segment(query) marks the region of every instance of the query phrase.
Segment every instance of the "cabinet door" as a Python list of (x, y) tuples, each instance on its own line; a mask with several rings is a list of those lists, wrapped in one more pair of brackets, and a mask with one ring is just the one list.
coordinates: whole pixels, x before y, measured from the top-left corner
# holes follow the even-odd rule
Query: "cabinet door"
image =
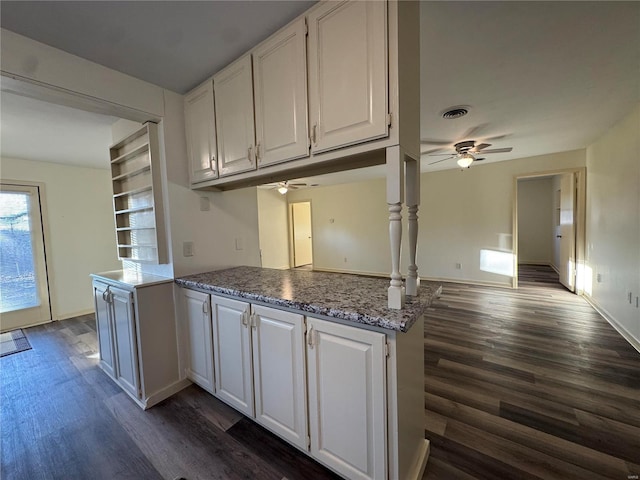
[(255, 169), (255, 138), (251, 56), (247, 54), (214, 76), (215, 112), (218, 149), (218, 162), (220, 175), (223, 176)]
[(256, 420), (267, 428), (277, 433), (290, 442), (307, 451), (306, 388), (305, 382), (306, 376), (304, 342), (304, 317), (301, 315), (265, 307), (252, 305), (253, 313), (251, 317), (253, 353)]
[(116, 379), (124, 389), (128, 391), (137, 398), (141, 398), (139, 387), (139, 376), (138, 353), (133, 298), (133, 294), (128, 291), (112, 287), (110, 287), (112, 308), (115, 345), (116, 369)]
[(111, 320), (108, 285), (98, 282), (93, 281), (96, 322), (100, 360), (103, 368), (110, 376), (115, 377), (115, 369)]
[(253, 52), (254, 83), (257, 151), (258, 165), (262, 166), (304, 157), (309, 155), (309, 142), (308, 131), (305, 23), (302, 19), (272, 37)]
[(312, 134), (312, 151), (319, 152), (382, 137), (388, 136), (387, 55), (387, 3), (382, 1), (346, 1), (342, 2), (329, 2), (311, 12), (308, 17), (309, 27), (309, 103)]
[(251, 357), (251, 347), (249, 323), (249, 304), (221, 297), (212, 296), (213, 342), (215, 377), (215, 395), (222, 400), (248, 416), (254, 416), (253, 388)]
[(324, 462), (346, 477), (352, 479), (386, 479), (386, 375), (385, 336), (380, 333), (359, 329), (312, 318), (307, 318), (308, 331), (307, 336), (308, 381), (311, 454)]
[(216, 155), (217, 151), (215, 126), (213, 82), (209, 80), (185, 96), (184, 102), (186, 135), (191, 184), (217, 178), (217, 166)]
[(210, 303), (210, 295), (187, 289), (182, 289), (184, 317), (188, 331), (189, 347), (189, 363), (187, 375), (190, 379), (207, 391), (214, 394), (213, 365), (211, 322)]

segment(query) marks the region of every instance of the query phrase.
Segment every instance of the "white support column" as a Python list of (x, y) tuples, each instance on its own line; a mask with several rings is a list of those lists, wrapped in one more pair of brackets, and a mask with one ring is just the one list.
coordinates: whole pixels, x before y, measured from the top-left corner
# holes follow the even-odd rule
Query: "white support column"
[(405, 302), (405, 292), (400, 271), (400, 262), (402, 227), (402, 205), (404, 198), (404, 163), (399, 146), (395, 146), (386, 148), (387, 180), (387, 202), (389, 210), (389, 227), (391, 254), (391, 266), (392, 268), (390, 285), (388, 289), (388, 307), (394, 309), (403, 309)]
[(406, 156), (406, 202), (408, 209), (409, 260), (408, 273), (406, 280), (406, 294), (412, 296), (417, 296), (420, 284), (420, 280), (418, 274), (418, 269), (416, 261), (418, 230), (418, 208), (420, 201), (420, 161)]

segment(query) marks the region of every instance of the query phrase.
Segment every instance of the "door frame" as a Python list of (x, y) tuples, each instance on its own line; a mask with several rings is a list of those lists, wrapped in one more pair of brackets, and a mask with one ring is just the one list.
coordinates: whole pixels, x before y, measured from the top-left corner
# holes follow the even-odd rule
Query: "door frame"
[(44, 261), (44, 280), (46, 283), (46, 292), (48, 297), (49, 313), (49, 319), (44, 321), (38, 322), (23, 328), (49, 323), (55, 320), (52, 312), (56, 311), (54, 298), (51, 294), (51, 284), (50, 279), (52, 276), (52, 268), (50, 264), (49, 257), (50, 234), (48, 220), (48, 213), (46, 201), (46, 187), (44, 183), (39, 182), (1, 178), (0, 183), (4, 185), (30, 187), (37, 188), (38, 192), (39, 213), (42, 228)]
[(289, 245), (289, 262), (292, 269), (295, 269), (295, 248), (293, 206), (294, 204), (303, 203), (309, 203), (312, 243), (311, 247), (312, 265), (314, 264), (315, 256), (315, 244), (314, 240), (315, 236), (313, 226), (313, 207), (311, 199), (299, 199), (301, 200), (288, 201), (287, 206), (288, 227)]
[(574, 175), (576, 188), (575, 197), (574, 225), (575, 235), (575, 260), (576, 270), (575, 293), (579, 295), (584, 295), (584, 281), (580, 281), (579, 276), (584, 275), (584, 271), (586, 252), (586, 167), (577, 167), (555, 170), (551, 170), (525, 174), (517, 174), (513, 176), (512, 223), (512, 237), (513, 267), (512, 288), (518, 289), (518, 181), (522, 179), (560, 175), (570, 173)]

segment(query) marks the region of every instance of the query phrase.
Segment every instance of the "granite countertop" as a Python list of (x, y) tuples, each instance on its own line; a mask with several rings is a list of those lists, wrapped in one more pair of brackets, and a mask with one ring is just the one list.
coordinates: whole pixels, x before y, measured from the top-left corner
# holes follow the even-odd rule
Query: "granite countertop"
[(298, 310), (308, 313), (321, 315), (406, 333), (441, 291), (441, 285), (430, 282), (423, 283), (416, 298), (407, 296), (404, 310), (387, 309), (387, 289), (389, 285), (389, 279), (346, 274), (295, 270), (282, 270), (252, 267), (236, 267), (228, 269), (186, 276), (174, 279), (176, 283), (184, 287), (229, 295), (252, 301), (257, 301)]

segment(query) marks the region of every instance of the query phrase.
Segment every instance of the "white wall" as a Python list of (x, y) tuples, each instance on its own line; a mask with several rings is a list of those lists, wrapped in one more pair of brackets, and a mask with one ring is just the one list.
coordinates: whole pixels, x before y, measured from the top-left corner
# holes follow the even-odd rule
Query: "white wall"
[(90, 312), (94, 310), (90, 273), (120, 269), (120, 263), (117, 259), (116, 244), (111, 196), (111, 179), (109, 170), (60, 165), (52, 163), (2, 158), (0, 162), (2, 179), (37, 182), (45, 184), (43, 202), (47, 211), (46, 226), (48, 230), (47, 259), (53, 318), (59, 320)]
[[(418, 264), (420, 277), (426, 278), (494, 284), (511, 286), (512, 278), (499, 262), (512, 263), (512, 223), (514, 183), (515, 176), (585, 166), (585, 150), (577, 150), (554, 154), (475, 166), (465, 171), (455, 169), (422, 174), (421, 203), (419, 215)], [(289, 200), (311, 200), (314, 232), (314, 268), (388, 275), (390, 269), (388, 230), (388, 213), (385, 196), (385, 180), (373, 180), (366, 182), (300, 190), (288, 194)], [(407, 261), (406, 228), (403, 237), (402, 271), (406, 274)], [(460, 263), (462, 268), (456, 269), (456, 263)]]
[(257, 189), (258, 207), (259, 238), (262, 266), (268, 268), (286, 269), (290, 267), (287, 203), (287, 197), (282, 195), (275, 189), (261, 189)]
[(313, 269), (351, 272), (381, 274), (387, 275), (390, 270), (390, 251), (388, 229), (388, 211), (386, 201), (385, 182), (382, 178), (364, 182), (303, 189), (289, 192), (287, 198), (289, 202), (302, 201), (311, 201), (313, 249)]
[(518, 180), (518, 263), (533, 264), (551, 264), (553, 259), (553, 245), (555, 236), (553, 204), (552, 178), (547, 176), (542, 178), (524, 179)]
[[(161, 118), (159, 132), (164, 148), (160, 150), (163, 169), (163, 187), (167, 241), (169, 246), (170, 264), (158, 266), (142, 265), (144, 271), (170, 276), (176, 276), (235, 265), (259, 265), (257, 196), (255, 188), (230, 192), (203, 193), (190, 191), (188, 179), (184, 125), (183, 96), (13, 33), (2, 28), (2, 70), (14, 76), (99, 100), (116, 109), (123, 108), (122, 113), (114, 112), (121, 117), (138, 119), (142, 117), (154, 120)], [(182, 257), (182, 245), (184, 241), (194, 241), (196, 254), (192, 257)], [(201, 195), (211, 199), (211, 210), (205, 213), (199, 210)], [(110, 202), (111, 192), (106, 198)]]
[[(636, 347), (640, 349), (640, 309), (636, 305), (636, 299), (640, 294), (640, 105), (637, 105), (630, 114), (587, 149), (587, 221), (586, 225), (587, 245), (586, 258), (588, 277), (586, 292), (592, 300), (607, 316), (635, 340)], [(630, 291), (632, 295), (632, 303), (627, 299)]]

